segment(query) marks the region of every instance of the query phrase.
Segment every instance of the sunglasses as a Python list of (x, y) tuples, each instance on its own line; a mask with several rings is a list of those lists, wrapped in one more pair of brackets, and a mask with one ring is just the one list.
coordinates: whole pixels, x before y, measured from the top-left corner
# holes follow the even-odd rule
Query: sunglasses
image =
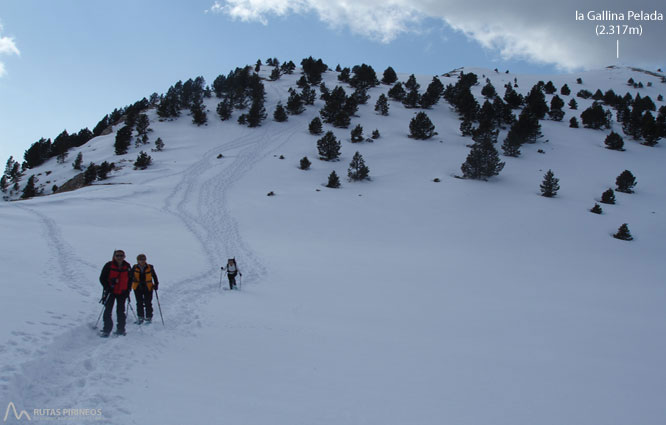
[(118, 258), (123, 258), (126, 256), (122, 254), (116, 254), (115, 257)]

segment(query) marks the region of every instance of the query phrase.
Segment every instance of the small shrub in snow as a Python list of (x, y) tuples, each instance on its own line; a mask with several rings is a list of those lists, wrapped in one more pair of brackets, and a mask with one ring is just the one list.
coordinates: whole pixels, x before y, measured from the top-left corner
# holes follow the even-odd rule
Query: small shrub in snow
[(307, 157), (303, 157), (300, 161), (300, 163), (299, 168), (302, 170), (307, 170), (310, 168), (311, 164), (311, 163)]
[(614, 192), (613, 190), (609, 188), (608, 190), (603, 193), (601, 198), (601, 202), (607, 204), (615, 204), (615, 197)]
[(348, 177), (350, 181), (358, 181), (362, 180), (369, 179), (369, 168), (367, 167), (361, 154), (357, 151), (354, 156), (349, 166), (348, 171)]
[(548, 170), (548, 171), (545, 175), (543, 180), (540, 186), (542, 196), (547, 197), (554, 197), (557, 193), (560, 188), (559, 183), (559, 179), (555, 178), (552, 170)]
[(617, 191), (625, 193), (633, 193), (633, 188), (637, 183), (635, 176), (628, 170), (624, 170), (616, 179)]
[(329, 131), (321, 138), (317, 142), (318, 151), (321, 159), (326, 161), (330, 161), (334, 160), (338, 158), (340, 154), (341, 143), (337, 139), (333, 133), (334, 132)]
[(598, 203), (595, 203), (594, 207), (590, 209), (590, 212), (597, 214), (602, 214), (603, 211), (601, 207)]
[(363, 128), (359, 123), (355, 128), (351, 130), (351, 142), (354, 143), (362, 142), (363, 140)]
[(577, 120), (576, 117), (572, 117), (570, 120), (570, 124), (569, 127), (572, 128), (579, 128), (579, 125)]
[(315, 117), (310, 123), (309, 126), (309, 130), (310, 134), (316, 135), (320, 135), (323, 132), (322, 127), (322, 123), (319, 117)]
[(160, 152), (164, 150), (165, 145), (161, 138), (158, 138), (155, 142), (155, 146), (157, 146), (153, 149), (150, 150), (153, 152)]
[(633, 240), (633, 237), (630, 232), (627, 224), (625, 223), (619, 227), (617, 232), (613, 235), (614, 238), (622, 240), (629, 241)]
[(408, 137), (418, 139), (428, 139), (432, 137), (437, 134), (435, 131), (435, 127), (427, 115), (423, 112), (419, 112), (411, 121), (409, 125), (410, 133)]
[(618, 134), (612, 131), (611, 132), (606, 138), (604, 142), (607, 148), (613, 150), (623, 151), (623, 144), (624, 146), (623, 138)]
[(143, 170), (147, 168), (152, 162), (152, 158), (146, 153), (147, 152), (141, 151), (136, 160), (134, 164), (134, 169), (139, 169)]
[(281, 102), (278, 102), (278, 103), (274, 112), (273, 116), (275, 121), (279, 122), (283, 122), (287, 121), (288, 117), (286, 111)]
[(333, 188), (339, 188), (340, 186), (340, 182), (339, 178), (335, 172), (333, 170), (329, 176), (328, 181), (326, 187)]

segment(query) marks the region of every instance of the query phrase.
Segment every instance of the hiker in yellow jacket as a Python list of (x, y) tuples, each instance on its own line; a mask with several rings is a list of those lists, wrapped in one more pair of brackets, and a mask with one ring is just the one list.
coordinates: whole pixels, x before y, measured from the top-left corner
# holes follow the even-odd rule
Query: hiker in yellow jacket
[(137, 257), (137, 264), (133, 266), (130, 275), (132, 278), (132, 288), (134, 291), (137, 307), (137, 313), (138, 317), (137, 324), (147, 323), (151, 323), (153, 315), (152, 299), (153, 295), (153, 290), (157, 290), (159, 284), (157, 275), (154, 266), (147, 263), (146, 254), (139, 254)]

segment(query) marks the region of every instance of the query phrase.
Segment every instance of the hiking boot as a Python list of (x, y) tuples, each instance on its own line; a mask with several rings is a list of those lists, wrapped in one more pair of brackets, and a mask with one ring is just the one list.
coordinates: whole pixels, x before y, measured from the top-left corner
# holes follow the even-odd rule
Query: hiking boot
[(143, 317), (139, 317), (134, 323), (138, 325), (142, 324), (144, 322), (144, 318)]
[(101, 331), (100, 333), (100, 337), (104, 338), (108, 338), (110, 333), (109, 331)]
[(145, 320), (145, 324), (151, 324), (152, 320), (152, 318), (146, 318)]
[(126, 331), (124, 330), (116, 330), (114, 333), (115, 335), (124, 336), (126, 335)]

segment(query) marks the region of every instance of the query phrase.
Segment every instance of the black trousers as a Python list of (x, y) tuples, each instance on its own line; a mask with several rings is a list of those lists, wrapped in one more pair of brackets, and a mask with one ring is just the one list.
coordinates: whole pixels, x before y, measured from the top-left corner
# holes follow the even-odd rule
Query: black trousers
[(233, 289), (236, 285), (235, 278), (237, 274), (237, 272), (236, 272), (229, 274), (229, 273), (227, 274), (229, 282), (230, 289)]
[(125, 305), (127, 296), (123, 295), (110, 294), (105, 304), (105, 309), (103, 315), (104, 324), (103, 328), (103, 332), (107, 333), (111, 332), (113, 325), (112, 315), (114, 303), (116, 303), (117, 331), (121, 333), (125, 331), (126, 320)]
[(139, 285), (134, 291), (135, 298), (137, 307), (137, 314), (140, 319), (144, 318), (152, 319), (153, 315), (152, 299), (153, 295), (152, 291), (145, 286)]

